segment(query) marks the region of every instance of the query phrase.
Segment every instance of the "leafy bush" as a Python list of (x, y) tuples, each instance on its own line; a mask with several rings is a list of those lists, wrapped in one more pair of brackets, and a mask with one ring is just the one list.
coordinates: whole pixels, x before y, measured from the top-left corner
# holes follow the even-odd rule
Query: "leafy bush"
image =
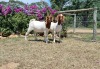
[(98, 28), (100, 28), (100, 22), (99, 20), (97, 24)]
[[(36, 19), (40, 20), (44, 19), (45, 16), (49, 13), (54, 15), (56, 12), (56, 10), (53, 10), (53, 9), (49, 7), (45, 7), (41, 9), (37, 8), (39, 7), (35, 5), (28, 6), (30, 5), (26, 5), (22, 8), (23, 7), (15, 7), (13, 10), (11, 6), (3, 6), (1, 3), (0, 5), (0, 33), (3, 33), (4, 36), (6, 36), (6, 34), (15, 33), (25, 34), (26, 30), (30, 20), (31, 19), (35, 18)], [(3, 31), (4, 28), (5, 31)]]
[(6, 37), (10, 36), (12, 33), (12, 31), (8, 29), (3, 29), (2, 27), (2, 32), (1, 36)]

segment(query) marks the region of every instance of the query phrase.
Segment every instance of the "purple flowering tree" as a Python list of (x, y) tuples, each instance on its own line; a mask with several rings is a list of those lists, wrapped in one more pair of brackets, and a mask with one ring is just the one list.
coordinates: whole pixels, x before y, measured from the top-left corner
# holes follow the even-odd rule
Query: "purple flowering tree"
[(1, 3), (0, 5), (0, 14), (4, 15), (5, 16), (12, 13), (13, 10), (16, 14), (17, 13), (22, 12), (26, 14), (27, 15), (32, 15), (36, 16), (40, 19), (44, 17), (48, 14), (50, 14), (54, 15), (57, 11), (52, 9), (51, 7), (45, 7), (41, 9), (39, 9), (37, 5), (30, 5), (32, 6), (26, 5), (22, 8), (19, 7), (18, 9), (17, 7), (12, 10), (11, 7), (11, 6), (4, 7)]
[(45, 7), (41, 9), (41, 12), (44, 14), (48, 14), (46, 15), (50, 14), (54, 15), (57, 11), (52, 9), (51, 7)]
[(29, 6), (30, 5), (25, 5), (23, 9), (23, 12), (28, 15), (36, 16), (36, 19), (41, 20), (43, 20), (45, 17), (46, 16), (49, 14), (50, 14), (54, 15), (56, 12), (56, 10), (54, 10), (50, 7), (45, 7), (41, 9), (39, 9), (37, 5), (33, 5)]
[(26, 15), (30, 15), (29, 11), (30, 9), (28, 5), (25, 5), (23, 9), (23, 11)]
[(50, 14), (54, 15), (56, 12), (56, 10), (55, 10), (50, 7), (46, 7), (42, 8), (42, 9), (37, 6), (38, 5), (34, 5), (28, 6), (30, 5), (26, 5), (23, 7), (16, 7), (12, 9), (10, 5), (9, 5), (5, 7), (4, 5), (0, 4), (0, 19), (1, 17), (0, 21), (1, 19), (0, 26), (1, 26), (0, 30), (1, 28), (8, 29), (7, 31), (10, 30), (14, 32), (19, 31), (20, 33), (24, 31), (25, 32), (27, 31), (25, 31), (27, 27), (27, 23), (28, 24), (30, 19), (35, 18), (38, 20), (44, 20), (45, 17), (49, 14)]
[(34, 15), (35, 13), (38, 9), (39, 8), (35, 5), (30, 6), (26, 5), (25, 5), (23, 9), (24, 9), (23, 12), (28, 15)]

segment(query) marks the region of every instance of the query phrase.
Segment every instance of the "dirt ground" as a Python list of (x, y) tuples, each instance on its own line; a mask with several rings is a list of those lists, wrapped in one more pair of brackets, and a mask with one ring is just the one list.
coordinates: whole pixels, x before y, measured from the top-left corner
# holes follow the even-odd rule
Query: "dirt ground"
[[(93, 33), (93, 29), (91, 28), (92, 29), (88, 28), (76, 28), (75, 31), (77, 33)], [(73, 31), (73, 29), (72, 28), (68, 28), (68, 33), (74, 32)], [(100, 29), (97, 29), (97, 33), (100, 33)]]
[(4, 39), (0, 39), (0, 69), (100, 69), (100, 40), (96, 41), (97, 42), (92, 42), (90, 39), (90, 35), (78, 35), (68, 34), (68, 36), (67, 38), (63, 38), (61, 43), (55, 42), (57, 43), (52, 43), (52, 40), (49, 41), (51, 42), (47, 44), (41, 40), (43, 40), (43, 37), (38, 37), (39, 40), (37, 41), (35, 41), (33, 37), (29, 37), (29, 41), (25, 41), (23, 37), (8, 38)]

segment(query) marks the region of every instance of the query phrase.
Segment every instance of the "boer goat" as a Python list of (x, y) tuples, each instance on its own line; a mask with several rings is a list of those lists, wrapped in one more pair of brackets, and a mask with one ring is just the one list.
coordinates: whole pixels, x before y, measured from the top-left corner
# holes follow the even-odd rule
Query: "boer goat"
[(36, 33), (39, 32), (44, 32), (45, 39), (43, 39), (47, 42), (45, 43), (48, 43), (48, 31), (50, 27), (52, 19), (52, 16), (50, 15), (46, 17), (46, 21), (38, 21), (34, 19), (30, 20), (28, 29), (25, 35), (25, 40), (27, 40), (27, 37), (29, 33), (33, 30), (34, 30), (35, 36), (34, 34), (36, 40)]
[(50, 30), (53, 34), (53, 41), (55, 44), (56, 37), (56, 33), (59, 33), (59, 43), (61, 41), (60, 38), (62, 27), (63, 21), (64, 23), (64, 18), (63, 14), (58, 14), (56, 18), (53, 19), (53, 22), (51, 22)]

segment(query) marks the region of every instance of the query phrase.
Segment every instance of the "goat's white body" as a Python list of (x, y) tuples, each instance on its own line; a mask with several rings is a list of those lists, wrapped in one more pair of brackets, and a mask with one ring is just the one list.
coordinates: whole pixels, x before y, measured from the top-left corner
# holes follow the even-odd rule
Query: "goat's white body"
[(54, 23), (55, 22), (51, 22), (50, 31), (53, 32), (54, 36), (53, 37), (53, 42), (55, 42), (56, 32), (58, 32), (59, 34), (59, 41), (60, 39), (60, 35), (61, 29), (62, 31), (62, 25), (58, 25), (58, 22)]
[(29, 28), (30, 28), (36, 32), (44, 32), (45, 29), (46, 31), (45, 21), (33, 21), (29, 23)]
[[(28, 30), (25, 35), (25, 40), (27, 40), (27, 36), (33, 29), (34, 31), (35, 32), (37, 33), (38, 32), (44, 32), (46, 43), (48, 40), (47, 36), (48, 32), (48, 28), (47, 30), (45, 21), (37, 21), (33, 19), (31, 20), (30, 21), (29, 25)], [(35, 38), (36, 38), (36, 34), (35, 34)]]
[(54, 23), (55, 22), (51, 22), (50, 31), (54, 31), (59, 32), (62, 30), (62, 25), (58, 25), (58, 22)]

